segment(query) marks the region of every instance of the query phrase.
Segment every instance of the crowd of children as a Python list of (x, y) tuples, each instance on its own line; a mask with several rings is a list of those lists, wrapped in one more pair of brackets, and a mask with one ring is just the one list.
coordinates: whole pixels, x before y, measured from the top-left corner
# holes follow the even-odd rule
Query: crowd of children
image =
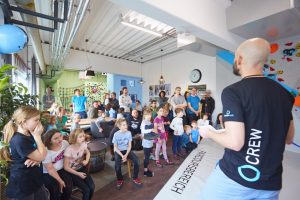
[[(75, 113), (72, 117), (72, 124), (69, 131), (66, 126), (67, 120), (64, 108), (54, 104), (51, 108), (50, 114), (44, 112), (42, 116), (46, 114), (49, 118), (49, 123), (47, 127), (43, 127), (40, 121), (40, 112), (31, 106), (22, 107), (15, 111), (11, 121), (5, 126), (4, 133), (4, 142), (10, 143), (10, 151), (6, 148), (1, 149), (1, 157), (13, 161), (10, 168), (10, 177), (6, 195), (10, 198), (19, 199), (47, 199), (47, 190), (50, 194), (50, 199), (70, 199), (73, 186), (78, 187), (82, 192), (84, 200), (92, 199), (95, 187), (92, 177), (89, 175), (87, 166), (90, 158), (90, 153), (87, 146), (85, 132), (79, 127), (80, 115)], [(116, 125), (111, 132), (110, 137), (110, 148), (112, 156), (112, 161), (115, 161), (115, 168), (117, 180), (116, 189), (121, 189), (124, 182), (121, 170), (121, 165), (129, 159), (133, 162), (134, 168), (132, 179), (134, 184), (139, 188), (143, 185), (139, 177), (139, 169), (140, 161), (132, 149), (133, 139), (141, 139), (141, 144), (144, 154), (143, 164), (144, 168), (143, 175), (147, 177), (153, 177), (154, 173), (149, 166), (151, 156), (155, 155), (155, 164), (159, 169), (166, 165), (174, 165), (167, 153), (167, 145), (169, 134), (173, 132), (172, 143), (172, 151), (173, 155), (172, 160), (177, 160), (188, 155), (191, 151), (197, 147), (201, 139), (198, 127), (208, 125), (208, 116), (204, 114), (198, 121), (193, 120), (190, 125), (185, 124), (183, 119), (185, 110), (180, 107), (174, 109), (175, 118), (168, 102), (158, 107), (155, 100), (152, 101), (150, 107), (142, 110), (133, 109), (130, 117), (124, 118), (124, 108), (120, 107), (116, 113), (115, 106), (111, 107), (110, 103), (107, 99), (106, 110), (100, 111), (96, 120), (96, 125), (108, 118), (114, 119)], [(218, 128), (224, 128), (221, 115), (218, 115), (217, 124)], [(165, 162), (161, 162), (161, 154)], [(103, 131), (99, 125), (99, 132)], [(142, 119), (138, 115), (142, 113)], [(155, 151), (152, 150), (155, 144)], [(46, 133), (42, 130), (47, 129)]]

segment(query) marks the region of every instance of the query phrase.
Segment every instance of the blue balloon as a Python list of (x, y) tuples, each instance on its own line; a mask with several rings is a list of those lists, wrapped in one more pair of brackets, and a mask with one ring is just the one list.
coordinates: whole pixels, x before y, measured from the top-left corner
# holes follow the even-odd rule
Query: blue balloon
[(19, 27), (9, 24), (5, 24), (0, 26), (0, 54), (8, 54), (17, 52), (21, 50), (27, 45), (28, 41), (28, 37), (25, 31)]

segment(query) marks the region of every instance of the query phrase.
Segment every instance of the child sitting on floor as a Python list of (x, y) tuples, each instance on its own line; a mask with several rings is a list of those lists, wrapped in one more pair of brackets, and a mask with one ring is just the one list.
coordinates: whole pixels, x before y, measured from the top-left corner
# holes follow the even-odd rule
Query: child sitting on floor
[(182, 136), (181, 135), (182, 144), (182, 148), (185, 149), (186, 154), (192, 153), (191, 152), (194, 148), (195, 145), (190, 141), (190, 136), (192, 131), (192, 127), (189, 125), (185, 125), (184, 128), (184, 132)]
[(192, 128), (190, 136), (191, 148), (192, 150), (196, 148), (197, 148), (198, 145), (200, 141), (200, 135), (199, 130), (197, 126), (197, 123), (194, 119), (191, 123)]

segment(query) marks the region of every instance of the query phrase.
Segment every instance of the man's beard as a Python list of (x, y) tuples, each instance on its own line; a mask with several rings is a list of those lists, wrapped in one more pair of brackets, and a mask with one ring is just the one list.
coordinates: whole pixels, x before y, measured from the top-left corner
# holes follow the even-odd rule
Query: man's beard
[(237, 76), (241, 76), (240, 71), (237, 67), (236, 61), (235, 63), (234, 61), (233, 68), (233, 74)]

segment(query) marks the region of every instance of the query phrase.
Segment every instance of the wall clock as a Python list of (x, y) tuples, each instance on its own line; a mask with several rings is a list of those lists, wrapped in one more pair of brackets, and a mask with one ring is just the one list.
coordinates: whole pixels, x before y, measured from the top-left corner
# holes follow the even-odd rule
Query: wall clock
[(191, 82), (194, 83), (196, 83), (200, 81), (202, 76), (202, 74), (200, 70), (198, 69), (193, 69), (190, 73), (190, 77), (189, 77)]

